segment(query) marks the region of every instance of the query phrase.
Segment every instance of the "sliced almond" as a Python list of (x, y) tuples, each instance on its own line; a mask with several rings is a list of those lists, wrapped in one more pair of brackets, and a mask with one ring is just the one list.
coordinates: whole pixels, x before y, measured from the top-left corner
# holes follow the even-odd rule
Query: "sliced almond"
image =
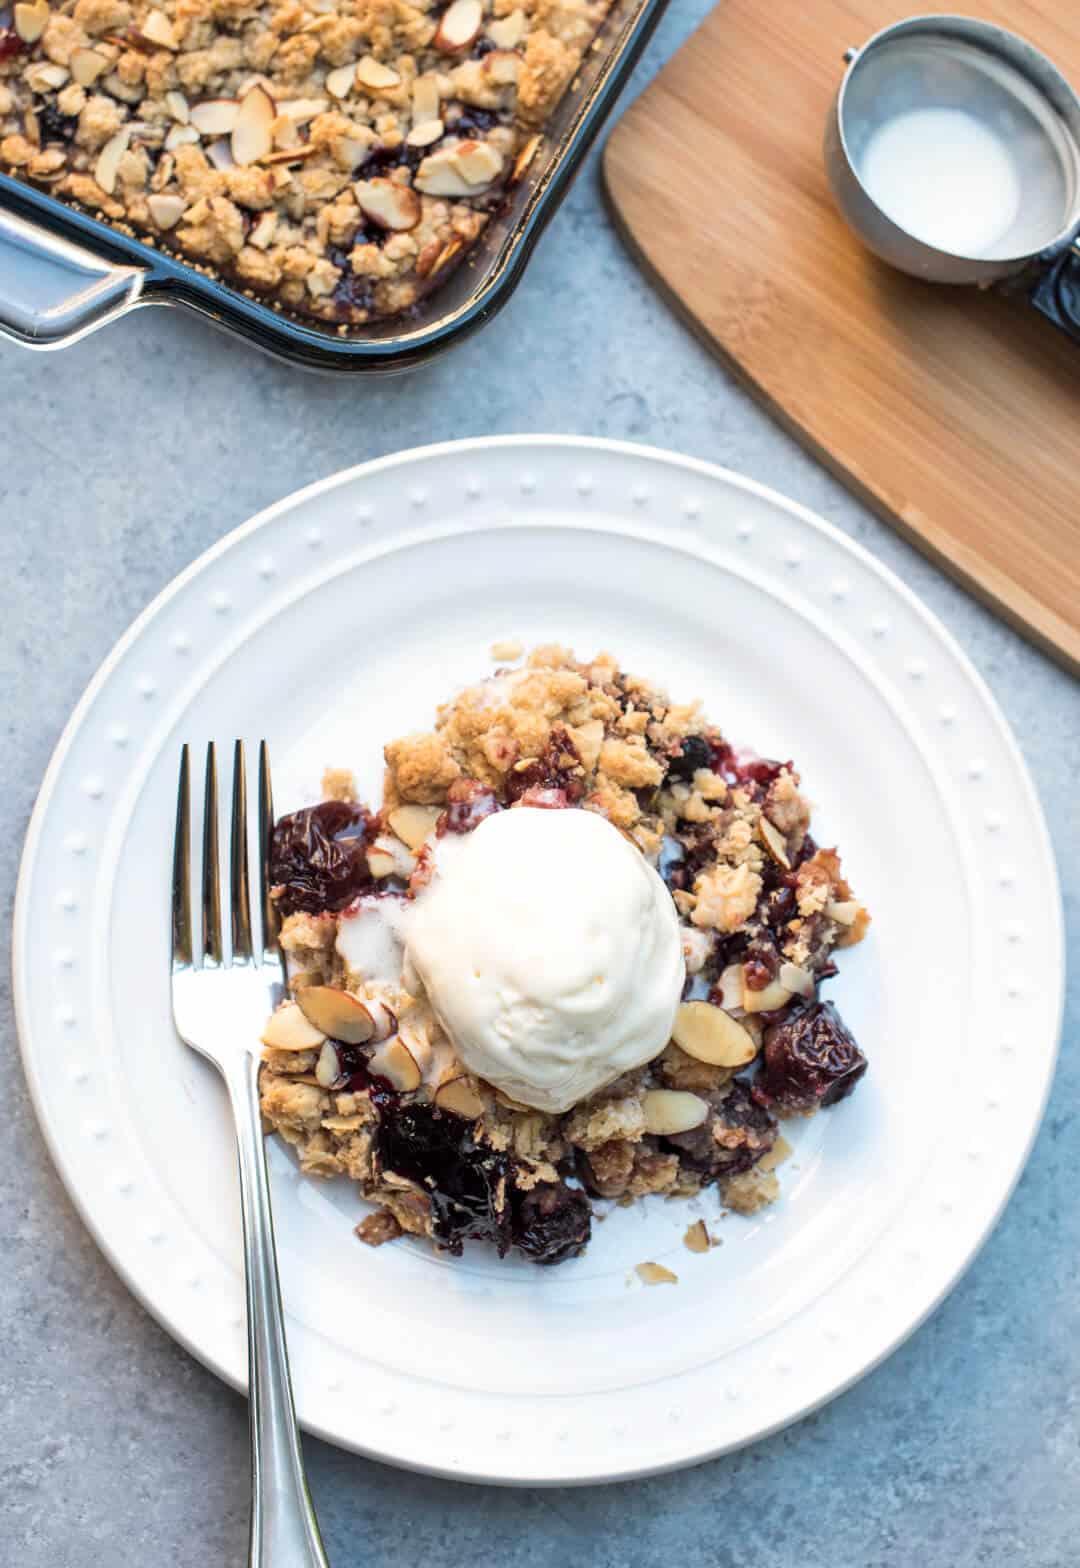
[(848, 900), (844, 901), (831, 901), (826, 905), (825, 914), (835, 922), (846, 927), (854, 925), (857, 918), (860, 906), (857, 900)]
[(409, 187), (397, 185), (384, 177), (356, 182), (353, 187), (357, 202), (366, 216), (381, 227), (393, 231), (407, 231), (417, 226), (421, 216), (421, 203), (414, 190)]
[(477, 194), (477, 188), (464, 178), (457, 168), (453, 150), (440, 149), (423, 160), (414, 177), (414, 185), (417, 190), (435, 196), (461, 197)]
[(139, 30), (143, 37), (155, 45), (174, 51), (178, 48), (178, 42), (173, 25), (165, 14), (159, 10), (151, 10), (140, 24)]
[(325, 84), (327, 90), (334, 98), (345, 99), (351, 91), (356, 77), (356, 66), (354, 61), (336, 68), (327, 73)]
[(61, 89), (69, 79), (69, 71), (64, 67), (48, 62), (38, 62), (31, 65), (25, 73), (25, 80), (32, 91), (38, 94)]
[(198, 131), (192, 125), (178, 124), (171, 127), (165, 138), (164, 146), (166, 151), (173, 151), (178, 147), (185, 144), (197, 143), (200, 139)]
[(324, 1040), (315, 1069), (315, 1078), (321, 1087), (330, 1088), (337, 1080), (340, 1075), (340, 1065), (336, 1049), (330, 1040)]
[(682, 1240), (687, 1249), (696, 1254), (703, 1254), (708, 1252), (713, 1244), (713, 1240), (704, 1221), (699, 1219), (688, 1227)]
[(519, 9), (504, 17), (490, 20), (487, 25), (486, 34), (500, 50), (512, 50), (523, 41), (526, 30), (526, 20), (524, 12)]
[(206, 155), (208, 160), (215, 169), (222, 171), (235, 167), (235, 160), (233, 156), (230, 139), (222, 137), (209, 144), (206, 148)]
[[(323, 1117), (321, 1126), (326, 1130), (340, 1135), (356, 1131), (365, 1125), (366, 1118), (359, 1114), (348, 1116), (335, 1115)], [(316, 1072), (316, 1081), (319, 1081)], [(321, 1085), (326, 1088), (330, 1085)]]
[(481, 68), (484, 77), (488, 83), (496, 87), (507, 87), (517, 83), (520, 72), (522, 60), (521, 55), (514, 51), (498, 49), (491, 52), (484, 57)]
[(239, 114), (240, 104), (234, 99), (219, 98), (204, 100), (190, 107), (189, 114), (189, 121), (201, 135), (210, 136), (230, 135), (235, 127)]
[(13, 17), (15, 31), (23, 42), (31, 44), (37, 41), (43, 33), (49, 21), (50, 8), (46, 0), (22, 0), (13, 7)]
[(720, 995), (720, 1005), (726, 1010), (742, 1007), (743, 988), (743, 967), (741, 963), (733, 963), (726, 966), (719, 978), (718, 987)]
[(296, 1001), (309, 1023), (326, 1035), (347, 1044), (363, 1044), (370, 1040), (374, 1032), (374, 1024), (368, 1008), (351, 994), (330, 986), (306, 986), (296, 992)]
[(371, 1016), (373, 1025), (373, 1033), (372, 1038), (376, 1041), (384, 1040), (396, 1032), (397, 1028), (397, 1017), (394, 1011), (384, 1002), (376, 998), (367, 997), (364, 1004)]
[(443, 14), (433, 40), (433, 47), (443, 53), (459, 53), (469, 48), (479, 33), (483, 22), (483, 9), (480, 0), (455, 0)]
[(175, 89), (171, 89), (164, 94), (165, 106), (175, 122), (184, 125), (189, 123), (190, 113), (188, 101), (183, 93)]
[(276, 114), (273, 100), (263, 87), (256, 85), (245, 94), (239, 105), (236, 122), (231, 134), (231, 152), (236, 165), (246, 166), (266, 156), (273, 149), (272, 127)]
[(378, 139), (368, 127), (356, 127), (361, 135), (343, 136), (335, 142), (334, 155), (339, 167), (353, 171), (364, 161), (372, 146)]
[[(316, 154), (320, 149), (314, 144), (305, 144), (298, 147), (273, 152), (261, 160), (264, 166), (299, 163)], [(287, 175), (282, 181), (283, 185), (288, 183)]]
[(477, 186), (490, 184), (502, 171), (504, 164), (503, 156), (490, 143), (471, 140), (465, 140), (455, 150), (453, 156), (456, 170), (471, 185)]
[(793, 993), (812, 998), (815, 991), (815, 981), (812, 972), (801, 966), (788, 962), (782, 962), (777, 977), (780, 984)]
[(418, 1019), (415, 1015), (404, 1018), (397, 1036), (413, 1058), (425, 1080), (434, 1082), (461, 1075), (462, 1069), (458, 1063), (453, 1071), (447, 1070), (441, 1059), (443, 1055), (441, 1039), (437, 1053), (428, 1025), (422, 1017)]
[(440, 1085), (435, 1094), (435, 1103), (438, 1108), (470, 1120), (476, 1120), (484, 1111), (484, 1102), (476, 1087), (467, 1077), (456, 1077)]
[(419, 851), (435, 827), (442, 808), (408, 804), (397, 808), (388, 815), (388, 822), (392, 830), (414, 853)]
[(369, 1059), (368, 1068), (372, 1074), (385, 1078), (400, 1092), (410, 1092), (418, 1088), (421, 1082), (421, 1072), (413, 1056), (396, 1035), (379, 1046)]
[(435, 75), (428, 73), (415, 78), (412, 85), (411, 102), (413, 122), (417, 125), (440, 118), (440, 95), (438, 81)]
[(706, 1001), (698, 1000), (681, 1004), (677, 1011), (672, 1036), (678, 1046), (694, 1059), (715, 1066), (737, 1068), (751, 1061), (757, 1053), (756, 1044), (746, 1028), (723, 1009)]
[(759, 817), (758, 826), (759, 834), (773, 859), (785, 870), (792, 869), (785, 838), (770, 820), (763, 814)]
[(405, 139), (407, 145), (420, 148), (428, 146), (439, 140), (444, 135), (445, 129), (442, 119), (435, 119), (414, 126), (408, 133)]
[(295, 122), (279, 116), (274, 122), (273, 131), (273, 137), (275, 148), (283, 150), (300, 148), (304, 144), (301, 139), (299, 126)]
[(460, 238), (455, 238), (447, 243), (439, 252), (429, 270), (428, 275), (433, 277), (459, 255), (464, 250), (464, 243)]
[(373, 848), (367, 852), (366, 856), (369, 872), (374, 879), (381, 880), (395, 874), (396, 868), (395, 858), (388, 851)]
[(248, 236), (248, 243), (260, 250), (266, 250), (273, 241), (277, 225), (277, 214), (272, 210), (261, 214)]
[(281, 117), (297, 125), (307, 123), (326, 111), (330, 106), (327, 98), (306, 98), (286, 101), (277, 106), (276, 114)]
[(534, 134), (526, 142), (517, 154), (510, 177), (510, 182), (515, 183), (521, 179), (532, 161), (540, 145), (541, 139), (540, 134)]
[[(400, 839), (393, 835), (384, 834), (377, 837), (367, 855), (369, 867), (375, 876), (395, 875), (407, 880), (416, 868), (416, 859)], [(389, 858), (392, 867), (387, 871), (374, 869), (376, 864), (381, 866), (383, 857)]]
[(657, 1285), (667, 1283), (678, 1283), (678, 1276), (667, 1268), (650, 1261), (641, 1263), (635, 1266), (635, 1272), (645, 1285)]
[(742, 1006), (746, 1012), (753, 1013), (776, 1010), (786, 1005), (791, 999), (792, 993), (778, 979), (771, 982), (761, 990), (752, 990), (744, 984)]
[(377, 92), (393, 88), (400, 85), (402, 80), (401, 76), (397, 71), (382, 64), (369, 55), (363, 57), (356, 63), (355, 78), (357, 83), (372, 91)]
[(187, 204), (184, 198), (178, 194), (161, 193), (148, 195), (147, 204), (155, 225), (162, 230), (169, 230), (176, 226), (184, 212)]
[(285, 1051), (300, 1051), (311, 1050), (321, 1047), (327, 1036), (309, 1021), (295, 1002), (290, 1001), (285, 1003), (272, 1014), (261, 1037), (264, 1044)]
[(73, 79), (83, 87), (90, 87), (108, 67), (110, 62), (103, 56), (90, 48), (79, 48), (72, 51), (70, 62)]
[(699, 1096), (688, 1091), (676, 1090), (654, 1089), (646, 1092), (641, 1099), (646, 1131), (654, 1135), (671, 1135), (686, 1132), (703, 1124), (709, 1114), (709, 1107), (706, 1101)]
[(115, 190), (120, 161), (127, 149), (130, 138), (130, 127), (124, 127), (105, 143), (94, 166), (94, 179), (103, 191), (111, 195)]

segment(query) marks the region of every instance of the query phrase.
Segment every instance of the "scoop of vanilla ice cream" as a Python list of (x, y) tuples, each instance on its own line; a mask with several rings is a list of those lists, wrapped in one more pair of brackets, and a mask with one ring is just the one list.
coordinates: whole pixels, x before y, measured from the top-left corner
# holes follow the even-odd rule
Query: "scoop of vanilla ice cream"
[(521, 1103), (549, 1112), (560, 1112), (662, 1051), (670, 1036), (685, 977), (680, 929), (674, 905), (662, 880), (637, 849), (603, 817), (586, 810), (518, 807), (489, 816), (467, 836), (447, 835), (437, 843), (435, 874), (406, 919), (406, 981), (420, 983), (465, 1067)]

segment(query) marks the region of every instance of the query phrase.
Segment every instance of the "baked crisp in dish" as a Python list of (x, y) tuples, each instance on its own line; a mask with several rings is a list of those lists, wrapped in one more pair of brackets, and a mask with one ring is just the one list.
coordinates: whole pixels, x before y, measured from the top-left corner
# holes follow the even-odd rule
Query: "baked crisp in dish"
[(280, 308), (347, 328), (406, 311), (459, 263), (535, 153), (544, 122), (564, 93), (612, 0), (359, 0), (59, 0), (0, 0), (0, 167), (145, 238), (150, 238)]
[(262, 1085), (265, 1120), (295, 1148), (305, 1173), (350, 1176), (377, 1208), (357, 1229), (373, 1245), (410, 1231), (455, 1254), (472, 1238), (552, 1264), (577, 1255), (589, 1240), (592, 1197), (628, 1203), (650, 1193), (687, 1198), (714, 1184), (725, 1207), (748, 1215), (778, 1197), (779, 1118), (808, 1115), (848, 1096), (867, 1068), (864, 1056), (819, 985), (836, 973), (833, 953), (862, 939), (870, 919), (843, 876), (837, 850), (816, 845), (794, 766), (738, 751), (694, 704), (679, 705), (605, 655), (581, 664), (566, 649), (551, 646), (467, 689), (439, 710), (434, 730), (389, 743), (382, 808), (375, 814), (356, 801), (350, 775), (333, 771), (323, 783), (329, 799), (281, 819), (274, 832), (273, 869), (292, 993), (267, 1023)]

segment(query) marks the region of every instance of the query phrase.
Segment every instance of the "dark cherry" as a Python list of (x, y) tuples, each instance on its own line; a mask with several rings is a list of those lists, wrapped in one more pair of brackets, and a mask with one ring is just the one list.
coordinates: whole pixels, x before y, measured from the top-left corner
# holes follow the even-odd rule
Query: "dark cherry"
[(273, 830), (270, 860), (270, 882), (282, 889), (277, 896), (280, 909), (287, 914), (302, 910), (313, 913), (341, 910), (372, 882), (366, 859), (366, 842), (373, 819), (363, 806), (339, 801), (328, 801), (281, 818)]
[(446, 808), (437, 821), (436, 830), (437, 836), (442, 837), (448, 833), (463, 834), (471, 832), (482, 820), (501, 809), (496, 793), (491, 787), (473, 779), (460, 779), (453, 782), (448, 791)]
[(563, 790), (568, 804), (576, 804), (584, 795), (584, 781), (580, 773), (580, 758), (572, 740), (564, 725), (554, 725), (543, 753), (519, 769), (512, 769), (507, 776), (505, 790), (508, 802), (513, 805), (529, 790)]
[(420, 1184), (431, 1196), (433, 1235), (452, 1255), (460, 1255), (465, 1240), (492, 1241), (501, 1257), (514, 1245), (540, 1264), (555, 1264), (580, 1253), (590, 1237), (591, 1211), (586, 1196), (559, 1183), (544, 1183), (525, 1193), (513, 1186), (513, 1167), (507, 1156), (474, 1142), (470, 1124), (428, 1105), (405, 1103), (374, 1081), (373, 1100), (382, 1112), (375, 1141), (380, 1165)]
[(561, 1182), (540, 1184), (527, 1192), (514, 1191), (513, 1242), (519, 1249), (540, 1265), (554, 1265), (579, 1255), (588, 1243), (591, 1233), (591, 1207), (585, 1194)]
[(753, 1084), (753, 1095), (759, 1105), (789, 1112), (808, 1111), (819, 1105), (828, 1106), (847, 1097), (867, 1070), (867, 1060), (831, 1002), (818, 1002), (796, 1009), (766, 1029), (763, 1044), (763, 1062)]
[(472, 54), (472, 58), (479, 59), (496, 50), (497, 46), (493, 39), (486, 36), (482, 35), (476, 41), (473, 47)]
[(786, 883), (769, 893), (765, 901), (763, 916), (766, 923), (774, 929), (781, 927), (793, 917), (796, 911), (796, 896), (794, 890)]
[(471, 108), (462, 113), (452, 124), (448, 124), (448, 130), (460, 138), (481, 137), (498, 123), (495, 112), (477, 108)]
[(667, 780), (690, 782), (693, 778), (694, 773), (700, 769), (711, 769), (713, 762), (713, 749), (703, 737), (696, 735), (690, 735), (683, 738), (680, 752), (667, 760)]
[(62, 115), (54, 104), (48, 103), (37, 110), (37, 116), (42, 144), (60, 142), (68, 145), (74, 138), (78, 125), (78, 117)]
[(372, 278), (354, 273), (350, 262), (350, 251), (354, 246), (371, 243), (378, 243), (378, 239), (360, 226), (347, 245), (328, 247), (327, 254), (332, 264), (341, 270), (342, 275), (335, 286), (332, 297), (339, 315), (347, 317), (353, 310), (369, 312), (374, 306), (374, 283)]
[(430, 149), (410, 147), (403, 140), (397, 147), (376, 147), (371, 150), (354, 172), (358, 178), (367, 179), (384, 176), (392, 169), (403, 165), (414, 171), (427, 155)]
[(776, 978), (780, 965), (780, 954), (771, 937), (763, 936), (754, 938), (746, 946), (744, 960), (744, 982), (751, 991), (762, 991)]
[(501, 1257), (512, 1244), (512, 1208), (506, 1197), (511, 1165), (506, 1156), (474, 1143), (468, 1122), (427, 1105), (399, 1103), (389, 1115), (380, 1116), (375, 1143), (382, 1168), (419, 1183), (430, 1194), (434, 1237), (454, 1255), (460, 1255), (465, 1239), (493, 1241)]
[(791, 768), (793, 764), (760, 757), (744, 749), (737, 750), (724, 740), (712, 746), (712, 767), (731, 785), (755, 785), (766, 788), (776, 779), (784, 768)]
[(0, 27), (0, 61), (11, 57), (20, 52), (25, 46), (18, 34), (13, 28)]
[(753, 1099), (749, 1086), (743, 1080), (735, 1080), (718, 1108), (713, 1137), (718, 1144), (718, 1162), (716, 1173), (722, 1176), (739, 1174), (752, 1168), (775, 1144), (779, 1129), (773, 1116)]
[(359, 1047), (333, 1041), (338, 1060), (339, 1078), (336, 1087), (353, 1092), (370, 1091), (374, 1100), (377, 1093), (385, 1095), (392, 1092), (384, 1080), (373, 1078), (368, 1069), (368, 1054)]

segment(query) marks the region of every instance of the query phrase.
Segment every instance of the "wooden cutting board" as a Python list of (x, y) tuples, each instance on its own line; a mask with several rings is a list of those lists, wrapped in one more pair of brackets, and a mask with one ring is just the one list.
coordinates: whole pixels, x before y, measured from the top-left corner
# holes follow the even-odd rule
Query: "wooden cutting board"
[(608, 192), (628, 241), (707, 339), (787, 427), (878, 512), (1059, 660), (1080, 674), (1080, 350), (1028, 307), (993, 293), (929, 285), (907, 278), (874, 259), (847, 229), (834, 206), (822, 164), (823, 130), (848, 47), (918, 9), (974, 13), (1027, 36), (1080, 85), (1080, 6), (1051, 0), (981, 0), (977, 13), (960, 3), (941, 7), (904, 0), (815, 0), (809, 4), (722, 0), (717, 9), (629, 110), (608, 141), (604, 164)]

